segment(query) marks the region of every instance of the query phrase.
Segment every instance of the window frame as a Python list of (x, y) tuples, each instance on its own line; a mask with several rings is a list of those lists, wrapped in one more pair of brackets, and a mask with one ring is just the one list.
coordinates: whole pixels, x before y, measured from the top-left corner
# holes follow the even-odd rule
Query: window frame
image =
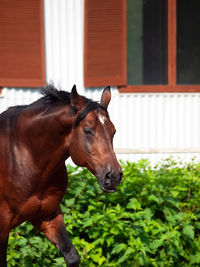
[(168, 34), (167, 32), (168, 38), (168, 84), (166, 85), (133, 85), (119, 86), (119, 92), (123, 93), (140, 92), (200, 92), (200, 85), (178, 85), (177, 82), (177, 1), (175, 0), (168, 0)]

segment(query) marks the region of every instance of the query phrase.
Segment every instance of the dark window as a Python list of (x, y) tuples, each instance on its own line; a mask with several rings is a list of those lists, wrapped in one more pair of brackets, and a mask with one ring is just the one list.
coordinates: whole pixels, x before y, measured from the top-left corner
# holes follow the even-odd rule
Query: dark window
[(178, 0), (177, 3), (177, 63), (177, 80), (178, 84), (200, 84), (200, 0)]
[(127, 0), (127, 53), (128, 75), (128, 84), (133, 85), (138, 85), (167, 84), (167, 0)]

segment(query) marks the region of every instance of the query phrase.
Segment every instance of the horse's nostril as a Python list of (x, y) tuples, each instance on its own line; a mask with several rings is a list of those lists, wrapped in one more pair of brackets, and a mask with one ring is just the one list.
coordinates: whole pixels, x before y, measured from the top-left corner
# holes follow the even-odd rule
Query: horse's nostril
[(108, 186), (111, 184), (111, 179), (110, 174), (112, 173), (108, 172), (105, 177), (104, 183), (107, 187)]

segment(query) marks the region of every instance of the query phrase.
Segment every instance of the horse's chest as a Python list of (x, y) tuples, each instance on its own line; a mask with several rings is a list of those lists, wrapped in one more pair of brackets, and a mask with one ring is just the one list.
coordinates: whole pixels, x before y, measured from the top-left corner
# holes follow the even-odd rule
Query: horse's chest
[(44, 193), (43, 197), (42, 195), (41, 203), (40, 212), (50, 214), (56, 210), (60, 204), (62, 200), (65, 193), (65, 190), (61, 189), (52, 189)]
[(46, 213), (49, 214), (52, 212), (54, 212), (59, 206), (63, 198), (66, 191), (67, 185), (67, 175), (61, 174), (63, 175), (58, 175), (57, 180), (54, 176), (53, 179), (54, 180), (47, 181), (49, 182), (43, 184), (43, 185), (38, 193), (41, 201), (40, 206), (40, 212)]
[[(28, 220), (32, 221), (34, 218), (47, 217), (52, 215), (58, 209), (63, 198), (66, 190), (67, 184), (67, 176), (62, 175), (61, 179), (58, 175), (57, 179), (52, 179), (40, 181), (39, 185), (34, 185), (34, 189), (32, 193), (28, 192), (25, 194), (24, 187), (18, 187), (18, 194), (14, 194), (9, 201), (9, 205), (11, 210), (15, 214), (16, 218), (14, 224), (18, 225), (18, 221), (23, 221)], [(17, 190), (11, 190), (11, 192), (15, 192)]]
[(19, 215), (25, 220), (33, 218), (36, 216), (49, 216), (57, 210), (61, 202), (65, 192), (65, 190), (56, 188), (51, 188), (43, 193), (42, 195), (34, 195), (27, 199), (27, 201), (22, 205), (21, 206), (18, 212)]
[(47, 218), (53, 214), (57, 211), (59, 207), (65, 192), (64, 190), (59, 190), (57, 187), (56, 189), (50, 188), (52, 189), (46, 191), (42, 196), (37, 194), (35, 194), (29, 197), (25, 202), (18, 205), (19, 206), (18, 208), (12, 207), (10, 208), (13, 212), (14, 217), (13, 218), (12, 224), (12, 228), (16, 226), (22, 222), (28, 220), (33, 221), (38, 218)]

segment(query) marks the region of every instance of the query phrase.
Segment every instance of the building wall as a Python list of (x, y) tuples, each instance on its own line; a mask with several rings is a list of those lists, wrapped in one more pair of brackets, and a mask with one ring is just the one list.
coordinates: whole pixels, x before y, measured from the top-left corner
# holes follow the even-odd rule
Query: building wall
[[(163, 157), (167, 157), (172, 154), (187, 160), (200, 152), (200, 93), (143, 93), (119, 94), (117, 88), (112, 88), (112, 99), (109, 111), (112, 119), (117, 128), (117, 132), (114, 143), (119, 158), (134, 160), (143, 157), (149, 158), (153, 160), (157, 160)], [(47, 81), (53, 81), (56, 86), (60, 86), (64, 90), (70, 91), (74, 83), (76, 84), (79, 92), (95, 100), (99, 100), (102, 89), (85, 89), (83, 81), (83, 40), (84, 28), (83, 24), (84, 20), (84, 0), (45, 0), (45, 23), (46, 65)], [(3, 88), (3, 95), (0, 99), (0, 111), (4, 110), (9, 106), (29, 103), (40, 97), (39, 89), (27, 89)]]

